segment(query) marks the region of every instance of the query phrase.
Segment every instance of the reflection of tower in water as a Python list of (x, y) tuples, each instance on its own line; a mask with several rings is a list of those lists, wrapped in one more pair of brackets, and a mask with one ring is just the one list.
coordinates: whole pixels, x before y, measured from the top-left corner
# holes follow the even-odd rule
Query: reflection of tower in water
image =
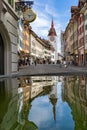
[(49, 97), (50, 101), (53, 106), (53, 112), (55, 122), (56, 120), (56, 109), (57, 97), (57, 83), (53, 83), (55, 84), (51, 87), (51, 93), (50, 91)]

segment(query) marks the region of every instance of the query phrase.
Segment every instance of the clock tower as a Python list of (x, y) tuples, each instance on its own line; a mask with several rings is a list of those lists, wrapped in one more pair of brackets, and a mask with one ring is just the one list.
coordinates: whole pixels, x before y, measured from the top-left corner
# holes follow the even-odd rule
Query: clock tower
[(51, 27), (48, 34), (48, 39), (51, 45), (53, 46), (54, 50), (54, 51), (51, 55), (51, 61), (55, 63), (57, 62), (58, 58), (57, 45), (57, 36), (56, 31), (54, 26), (54, 22), (52, 18), (52, 20)]

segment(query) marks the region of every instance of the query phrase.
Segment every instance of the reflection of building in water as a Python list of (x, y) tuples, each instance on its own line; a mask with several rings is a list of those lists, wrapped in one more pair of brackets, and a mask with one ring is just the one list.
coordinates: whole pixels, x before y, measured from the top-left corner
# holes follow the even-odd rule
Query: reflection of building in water
[(0, 81), (0, 130), (9, 130), (18, 128), (17, 119), (17, 97), (18, 99), (17, 94), (17, 88), (18, 84), (17, 83), (17, 79), (7, 79), (9, 80)]
[[(27, 127), (26, 126), (25, 122), (27, 122), (27, 124), (31, 123), (31, 122), (27, 120), (29, 119), (26, 119), (27, 115), (29, 114), (29, 109), (30, 111), (31, 105), (26, 101), (30, 101), (27, 99), (33, 99), (41, 94), (42, 95), (46, 93), (44, 92), (49, 92), (52, 85), (53, 85), (52, 78), (53, 77), (48, 76), (50, 77), (46, 77), (47, 76), (43, 77), (35, 77), (25, 78), (21, 78), (17, 81), (19, 81), (18, 96), (19, 94), (18, 110), (18, 121), (23, 128), (25, 127), (23, 126)], [(25, 116), (26, 114), (26, 117)]]
[(43, 88), (46, 86), (52, 86), (53, 85), (52, 80), (52, 79), (49, 75), (48, 77), (46, 76), (43, 77), (43, 76), (39, 77), (31, 77), (31, 99), (37, 96), (41, 93), (43, 92)]
[(66, 100), (69, 104), (72, 110), (72, 114), (75, 122), (75, 130), (83, 130), (87, 129), (87, 100), (86, 91), (87, 87), (86, 89), (87, 79), (85, 77), (81, 76), (79, 77), (66, 77), (65, 84), (63, 88), (63, 96), (64, 100)]
[[(23, 110), (24, 112), (26, 108), (27, 109), (26, 112), (28, 109), (28, 114), (27, 114), (28, 116), (31, 106), (28, 101), (28, 105), (29, 104), (27, 108), (25, 106), (24, 108), (25, 102), (26, 100), (23, 99), (28, 99), (29, 96), (30, 101), (31, 101), (36, 97), (42, 95), (49, 94), (49, 98), (51, 103), (52, 103), (53, 106), (54, 120), (56, 120), (56, 110), (57, 94), (57, 84), (59, 79), (58, 77), (56, 78), (57, 77), (47, 76), (49, 77), (45, 76), (44, 77), (42, 76), (40, 77), (30, 77), (29, 79), (27, 78), (21, 78), (19, 81), (19, 86), (18, 91), (20, 96), (19, 97), (19, 111), (18, 116), (19, 114), (18, 119), (19, 123), (23, 126), (25, 125), (25, 118), (23, 116)], [(26, 97), (27, 97), (27, 98), (23, 98)], [(27, 119), (26, 120), (27, 122)]]
[(28, 120), (28, 117), (29, 111), (31, 107), (31, 104), (30, 106), (29, 102), (31, 91), (31, 87), (30, 78), (25, 78), (27, 77), (18, 79), (19, 84), (18, 91), (18, 121), (21, 127), (19, 127), (23, 129), (22, 130), (32, 129), (35, 130), (37, 129), (38, 130), (38, 127), (32, 122)]
[(87, 78), (86, 80), (86, 100), (87, 98)]
[(19, 86), (18, 87), (18, 122), (21, 122), (19, 123), (23, 125), (24, 123), (22, 111), (23, 107), (26, 106), (25, 110), (26, 109), (30, 106), (29, 105), (30, 91), (30, 78), (25, 78), (27, 77), (18, 79)]
[(57, 79), (58, 81), (57, 77), (52, 77), (53, 81), (52, 79), (53, 83), (53, 86), (51, 86), (51, 92), (49, 93), (49, 97), (50, 101), (53, 106), (53, 112), (55, 122), (56, 120), (56, 110), (57, 96), (57, 83), (58, 83)]
[[(26, 101), (29, 100), (30, 97), (30, 78), (27, 78), (25, 77), (25, 78), (21, 78), (18, 80), (19, 81), (19, 88), (18, 88), (18, 93), (19, 93), (19, 95), (22, 95), (23, 96), (23, 101)], [(20, 94), (20, 93), (22, 93)], [(21, 90), (21, 91), (20, 91)], [(22, 94), (23, 94), (23, 95)]]

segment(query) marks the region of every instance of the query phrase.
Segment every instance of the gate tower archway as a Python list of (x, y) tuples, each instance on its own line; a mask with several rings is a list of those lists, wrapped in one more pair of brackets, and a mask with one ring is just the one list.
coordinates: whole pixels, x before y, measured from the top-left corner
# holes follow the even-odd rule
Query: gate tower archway
[(0, 75), (6, 75), (11, 73), (11, 41), (9, 33), (6, 27), (2, 21), (0, 21)]
[(3, 75), (4, 73), (4, 45), (3, 40), (1, 34), (0, 35), (0, 75)]

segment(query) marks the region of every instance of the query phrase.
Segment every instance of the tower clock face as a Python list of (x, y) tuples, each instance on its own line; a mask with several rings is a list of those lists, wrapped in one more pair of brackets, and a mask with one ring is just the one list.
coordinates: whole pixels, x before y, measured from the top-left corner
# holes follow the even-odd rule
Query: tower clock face
[(36, 15), (33, 11), (32, 9), (28, 9), (24, 12), (23, 13), (23, 17), (25, 20), (25, 21), (29, 22), (33, 22), (35, 20), (36, 16)]
[(52, 35), (50, 38), (51, 43), (52, 42), (56, 41), (55, 40), (55, 39)]

